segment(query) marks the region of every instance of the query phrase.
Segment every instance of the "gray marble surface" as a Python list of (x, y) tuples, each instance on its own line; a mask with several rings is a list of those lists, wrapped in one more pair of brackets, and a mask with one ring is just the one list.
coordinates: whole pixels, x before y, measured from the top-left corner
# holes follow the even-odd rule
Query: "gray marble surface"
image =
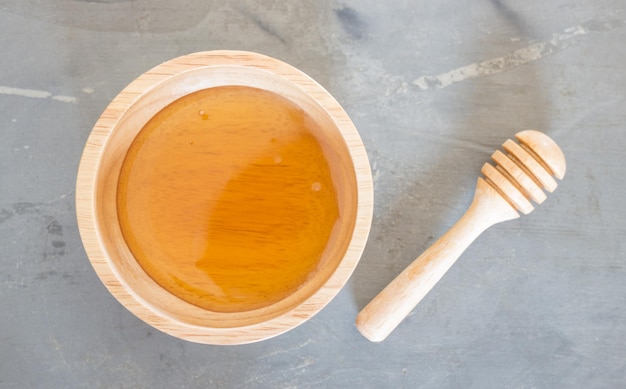
[[(1, 0), (0, 5), (0, 333), (0, 388), (515, 388), (613, 388), (626, 386), (626, 294), (624, 189), (626, 132), (626, 2), (622, 0), (488, 1), (295, 1)], [(360, 131), (370, 159), (375, 183), (375, 214), (371, 235), (360, 265), (346, 287), (332, 303), (307, 323), (274, 339), (250, 345), (223, 347), (192, 344), (158, 332), (129, 313), (106, 291), (92, 269), (81, 244), (75, 220), (74, 185), (80, 155), (91, 128), (110, 100), (137, 75), (164, 61), (183, 54), (212, 49), (252, 50), (277, 57), (309, 73), (342, 103)], [(568, 162), (568, 173), (554, 194), (531, 215), (495, 226), (481, 236), (399, 328), (383, 344), (368, 343), (353, 326), (356, 313), (399, 272), (459, 218), (469, 204), (481, 166), (504, 140), (527, 128), (544, 130), (562, 146)]]

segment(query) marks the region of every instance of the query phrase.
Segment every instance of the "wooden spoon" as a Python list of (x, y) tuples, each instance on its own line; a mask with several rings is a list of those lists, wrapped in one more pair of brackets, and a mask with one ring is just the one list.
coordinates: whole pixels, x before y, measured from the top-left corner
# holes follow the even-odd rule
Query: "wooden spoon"
[(534, 208), (530, 200), (540, 204), (547, 198), (542, 188), (551, 192), (558, 186), (553, 176), (562, 179), (565, 173), (566, 165), (564, 155), (556, 143), (546, 135), (538, 131), (528, 130), (516, 134), (517, 143), (509, 139), (503, 145), (506, 154), (498, 150), (492, 156), (495, 167), (487, 163), (482, 167), (483, 178), (479, 177), (473, 201), (467, 211), (455, 225), (401, 273), (358, 314), (356, 324), (360, 332), (371, 341), (376, 342), (384, 340), (436, 284), (470, 244), (487, 228), (497, 223), (517, 218), (522, 214), (529, 214)]

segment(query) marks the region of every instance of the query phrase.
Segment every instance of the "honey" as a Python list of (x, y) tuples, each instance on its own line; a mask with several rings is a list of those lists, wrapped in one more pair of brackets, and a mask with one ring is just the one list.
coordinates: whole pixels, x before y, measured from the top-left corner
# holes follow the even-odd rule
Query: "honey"
[(183, 97), (164, 108), (147, 123), (133, 141), (123, 162), (117, 188), (117, 211), (123, 236), (134, 257), (152, 279), (169, 292), (194, 305), (216, 312), (241, 312), (264, 307), (282, 300), (300, 288), (317, 270), (334, 228), (338, 228), (341, 216), (330, 166), (316, 134), (320, 133), (319, 124), (292, 102), (271, 92), (249, 87), (225, 86), (202, 90)]

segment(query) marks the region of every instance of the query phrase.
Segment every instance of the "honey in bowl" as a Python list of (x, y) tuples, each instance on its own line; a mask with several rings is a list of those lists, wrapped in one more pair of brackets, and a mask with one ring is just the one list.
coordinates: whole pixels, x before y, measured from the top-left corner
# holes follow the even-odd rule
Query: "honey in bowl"
[(244, 312), (273, 304), (292, 294), (322, 266), (323, 255), (342, 216), (329, 164), (316, 134), (321, 133), (318, 123), (290, 100), (268, 91), (245, 86), (221, 86), (198, 91), (178, 99), (157, 113), (142, 129), (131, 144), (121, 168), (117, 190), (117, 211), (122, 234), (133, 256), (148, 275), (164, 289), (193, 305), (215, 312)]

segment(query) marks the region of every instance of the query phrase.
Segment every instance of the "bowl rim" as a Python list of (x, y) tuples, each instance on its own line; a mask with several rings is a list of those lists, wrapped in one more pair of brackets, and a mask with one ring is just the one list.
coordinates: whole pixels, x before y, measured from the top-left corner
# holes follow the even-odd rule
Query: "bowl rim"
[[(370, 167), (365, 148), (357, 130), (345, 111), (329, 92), (307, 75), (289, 64), (268, 56), (248, 51), (216, 50), (189, 54), (169, 60), (140, 75), (120, 92), (102, 113), (91, 131), (81, 157), (76, 180), (76, 213), (79, 231), (86, 253), (97, 275), (112, 295), (126, 308), (149, 325), (173, 336), (198, 343), (217, 344), (243, 344), (271, 338), (298, 326), (316, 314), (336, 296), (351, 276), (362, 255), (371, 226), (373, 210), (373, 185)], [(123, 281), (115, 267), (99, 230), (97, 190), (100, 162), (106, 150), (109, 139), (126, 112), (153, 88), (187, 72), (214, 67), (244, 67), (271, 73), (290, 83), (312, 98), (326, 113), (336, 125), (351, 157), (355, 175), (357, 199), (355, 225), (346, 253), (340, 261), (337, 268), (320, 288), (302, 304), (269, 320), (241, 327), (207, 327), (181, 321), (158, 310), (148, 304)]]

